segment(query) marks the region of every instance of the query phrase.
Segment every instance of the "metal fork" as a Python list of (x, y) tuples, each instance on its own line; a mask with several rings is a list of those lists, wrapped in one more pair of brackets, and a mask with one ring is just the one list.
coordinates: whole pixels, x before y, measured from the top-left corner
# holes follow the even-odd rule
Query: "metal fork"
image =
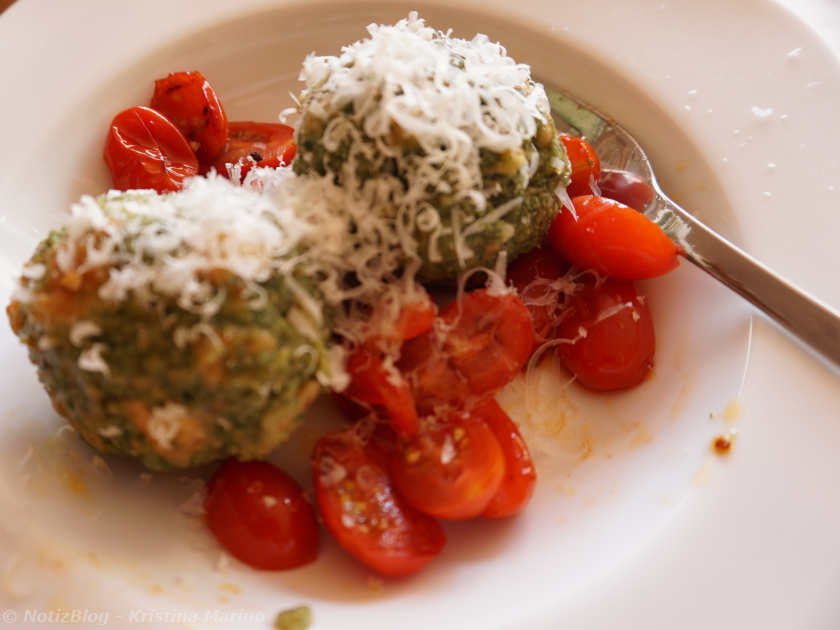
[(601, 160), (602, 172), (612, 170), (624, 171), (642, 177), (651, 187), (655, 194), (645, 208), (638, 208), (657, 223), (669, 237), (684, 248), (685, 258), (743, 297), (836, 366), (840, 368), (840, 313), (793, 285), (701, 222), (669, 198), (660, 188), (649, 160), (637, 140), (612, 119), (579, 99), (545, 86), (556, 124), (561, 131), (586, 138), (592, 145)]

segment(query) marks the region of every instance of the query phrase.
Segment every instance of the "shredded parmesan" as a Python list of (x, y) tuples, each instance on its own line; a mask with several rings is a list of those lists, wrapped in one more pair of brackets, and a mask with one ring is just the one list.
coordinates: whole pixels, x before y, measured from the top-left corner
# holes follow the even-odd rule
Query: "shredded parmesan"
[(99, 325), (94, 322), (86, 320), (82, 320), (73, 324), (70, 330), (69, 337), (70, 340), (73, 345), (78, 347), (83, 345), (88, 338), (97, 336), (101, 333), (101, 329)]
[(173, 333), (173, 340), (177, 348), (182, 349), (191, 343), (195, 343), (202, 334), (207, 338), (216, 350), (220, 350), (224, 347), (222, 340), (219, 335), (213, 327), (205, 322), (201, 322), (189, 328), (183, 327), (177, 327)]
[(451, 435), (447, 433), (442, 446), (440, 456), (440, 461), (442, 465), (446, 465), (453, 461), (456, 455), (456, 451), (453, 439)]
[(48, 351), (53, 348), (57, 345), (55, 338), (51, 337), (47, 335), (42, 335), (38, 340), (37, 345), (38, 349), (44, 352)]
[(103, 427), (99, 428), (97, 432), (101, 436), (105, 438), (112, 438), (119, 437), (123, 432), (121, 428), (115, 425), (110, 425)]
[[(86, 196), (72, 208), (72, 217), (66, 227), (67, 237), (59, 246), (56, 257), (59, 269), (81, 273), (99, 267), (108, 267), (109, 277), (99, 290), (100, 297), (107, 301), (120, 301), (129, 297), (148, 302), (157, 294), (175, 297), (180, 306), (207, 319), (218, 311), (225, 296), (217, 293), (202, 275), (214, 270), (226, 270), (247, 281), (260, 282), (269, 279), (293, 252), (309, 228), (288, 206), (279, 206), (254, 191), (233, 185), (224, 178), (212, 175), (187, 179), (183, 191), (161, 195), (151, 191), (109, 192), (98, 199)], [(85, 262), (76, 264), (80, 256)]]
[(321, 483), (327, 487), (333, 486), (344, 480), (347, 476), (347, 471), (342, 465), (330, 457), (324, 457), (320, 459), (321, 469), (319, 472)]
[(556, 188), (554, 192), (560, 201), (564, 209), (570, 212), (575, 221), (577, 221), (577, 214), (566, 187), (566, 186), (562, 184)]
[(184, 406), (173, 403), (168, 403), (162, 406), (153, 408), (151, 416), (148, 423), (148, 432), (151, 439), (163, 449), (168, 450), (172, 448), (173, 441), (180, 431), (182, 421), (188, 412)]
[[(430, 155), (462, 165), (460, 158), (471, 159), (475, 146), (499, 152), (520, 147), (524, 138), (534, 137), (537, 120), (545, 120), (547, 100), (544, 90), (536, 85), (528, 92), (522, 87), (530, 84), (530, 68), (524, 64), (518, 64), (506, 54), (504, 47), (481, 34), (467, 41), (429, 27), (413, 12), (393, 26), (370, 24), (368, 28), (369, 38), (344, 47), (339, 57), (309, 55), (304, 62), (300, 78), (306, 82), (302, 103), (321, 118), (353, 102), (359, 118), (364, 120), (365, 130), (371, 137), (382, 137), (390, 132), (393, 121), (413, 136)], [(306, 101), (317, 92), (318, 100)]]
[(38, 263), (29, 263), (24, 266), (21, 277), (32, 280), (37, 280), (41, 278), (45, 275), (46, 271), (45, 265)]
[(522, 197), (517, 197), (503, 204), (484, 215), (464, 229), (463, 234), (464, 237), (480, 232), (485, 227), (492, 222), (500, 220), (504, 216), (521, 205), (522, 201)]
[(80, 369), (92, 372), (98, 372), (107, 377), (110, 373), (109, 366), (102, 356), (102, 352), (107, 348), (103, 343), (95, 343), (80, 353), (77, 363)]
[(593, 325), (597, 324), (615, 315), (628, 308), (632, 309), (633, 307), (632, 301), (616, 304), (599, 312), (597, 317), (593, 323)]

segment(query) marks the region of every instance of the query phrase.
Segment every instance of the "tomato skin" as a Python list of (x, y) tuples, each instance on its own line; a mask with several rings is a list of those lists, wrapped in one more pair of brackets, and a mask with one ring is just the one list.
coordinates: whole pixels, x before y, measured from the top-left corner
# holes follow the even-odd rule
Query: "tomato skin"
[[(405, 576), (419, 571), (438, 555), (445, 545), (445, 535), (439, 523), (429, 516), (421, 513), (409, 506), (394, 490), (388, 474), (385, 455), (372, 443), (363, 446), (344, 432), (324, 435), (316, 444), (312, 457), (317, 504), (324, 524), (342, 548), (369, 567), (386, 576)], [(334, 478), (330, 471), (337, 470), (343, 472)]]
[(428, 331), (432, 328), (437, 311), (436, 306), (426, 291), (422, 288), (419, 297), (414, 301), (405, 303), (402, 307), (395, 326), (396, 337), (401, 341), (412, 339)]
[(567, 316), (559, 323), (557, 334), (558, 338), (573, 339), (579, 336), (579, 328), (586, 330), (586, 336), (570, 344), (557, 345), (558, 355), (580, 384), (593, 391), (614, 391), (634, 386), (643, 381), (652, 369), (655, 350), (655, 338), (652, 316), (646, 300), (637, 290), (632, 282), (609, 279), (599, 287), (587, 287), (570, 299)]
[(119, 190), (142, 189), (153, 189), (159, 192), (175, 191), (180, 189), (184, 178), (198, 174), (198, 161), (190, 145), (178, 129), (163, 115), (149, 108), (137, 106), (118, 113), (112, 121), (104, 147), (103, 158), (111, 173), (114, 188)]
[(677, 247), (654, 222), (635, 210), (616, 201), (593, 195), (584, 195), (572, 199), (577, 216), (576, 220), (568, 210), (560, 211), (549, 229), (548, 240), (558, 254), (581, 268), (594, 270), (614, 278), (628, 280), (642, 280), (662, 275), (678, 266)]
[(420, 432), (418, 436), (406, 442), (392, 455), (389, 467), (394, 484), (407, 503), (424, 513), (443, 519), (461, 520), (478, 516), (485, 510), (499, 488), (505, 473), (505, 460), (500, 445), (487, 425), (472, 415), (452, 414), (445, 422), (438, 422)]
[(208, 490), (204, 505), (206, 522), (218, 540), (230, 553), (243, 562), (257, 569), (278, 570), (295, 568), (315, 561), (318, 549), (318, 528), (313, 507), (306, 501), (298, 484), (280, 469), (266, 462), (258, 461), (241, 462), (228, 459), (215, 473), (208, 483)]
[(561, 291), (559, 287), (554, 286), (560, 278), (564, 277), (569, 267), (548, 245), (541, 246), (519, 256), (507, 270), (507, 282), (515, 287), (520, 298), (529, 311), (534, 329), (535, 345), (540, 344), (551, 337), (555, 324)]
[(196, 155), (202, 167), (208, 164), (225, 149), (228, 137), (228, 121), (221, 103), (214, 89), (199, 71), (170, 73), (167, 77), (155, 81), (155, 89), (149, 106), (161, 113), (176, 125), (186, 138), (197, 143)]
[(354, 423), (369, 415), (371, 411), (369, 408), (349, 398), (341, 393), (334, 391), (330, 391), (331, 396), (343, 418), (349, 422)]
[(639, 211), (643, 211), (654, 196), (654, 192), (650, 185), (640, 177), (630, 172), (610, 170), (602, 173), (598, 183), (602, 196), (619, 202)]
[(368, 331), (361, 343), (396, 354), (396, 349), (405, 341), (420, 335), (432, 329), (437, 313), (437, 307), (425, 289), (417, 284), (409, 293), (387, 293), (375, 303), (367, 320)]
[(350, 382), (343, 394), (353, 400), (382, 410), (389, 423), (399, 434), (408, 436), (416, 434), (419, 428), (418, 416), (413, 396), (408, 384), (397, 370), (387, 370), (379, 351), (361, 345), (351, 353), (347, 360), (346, 368), (350, 376)]
[(455, 369), (466, 378), (473, 393), (479, 395), (496, 392), (509, 382), (522, 368), (530, 355), (534, 342), (533, 328), (527, 308), (518, 297), (512, 294), (492, 295), (486, 290), (477, 290), (463, 296), (460, 304), (456, 301), (447, 306), (440, 315), (447, 325), (455, 325), (444, 346)]
[(567, 190), (570, 197), (592, 193), (591, 182), (598, 182), (600, 174), (600, 160), (592, 147), (585, 139), (560, 133), (560, 139), (564, 146), (571, 166), (571, 178)]
[(253, 166), (275, 168), (290, 164), (296, 152), (294, 141), (294, 128), (278, 123), (263, 123), (248, 121), (228, 122), (228, 137), (227, 148), (210, 164), (221, 176), (228, 177), (227, 164), (240, 164), (240, 181), (243, 180)]
[(530, 500), (536, 484), (536, 471), (529, 450), (516, 425), (494, 399), (490, 398), (477, 407), (472, 413), (486, 423), (498, 441), (505, 459), (505, 474), (499, 488), (481, 515), (487, 518), (500, 518), (510, 516), (522, 510)]
[(513, 294), (493, 295), (482, 289), (465, 294), (442, 310), (439, 316), (446, 331), (441, 335), (432, 330), (404, 343), (398, 365), (412, 389), (418, 410), (421, 414), (432, 413), (440, 405), (462, 407), (466, 401), (491, 395), (509, 382), (522, 368), (530, 355), (534, 342), (534, 333), (529, 312), (519, 298)]
[(438, 408), (461, 407), (466, 403), (474, 400), (476, 396), (473, 392), (468, 382), (451, 363), (433, 334), (424, 334), (405, 343), (402, 348), (401, 355), (397, 365), (409, 385), (413, 395), (418, 413), (422, 415), (433, 414)]

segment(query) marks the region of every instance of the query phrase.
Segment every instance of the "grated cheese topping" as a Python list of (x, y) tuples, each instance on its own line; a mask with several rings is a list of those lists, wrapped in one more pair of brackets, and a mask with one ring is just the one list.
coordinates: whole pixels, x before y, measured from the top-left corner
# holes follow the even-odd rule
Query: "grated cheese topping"
[(148, 429), (149, 437), (163, 449), (168, 450), (172, 448), (173, 441), (177, 436), (181, 428), (183, 419), (189, 414), (188, 410), (182, 405), (174, 403), (166, 403), (165, 405), (153, 408), (148, 423)]
[[(518, 196), (496, 208), (488, 201), (499, 192), (498, 187), (485, 189), (482, 172), (482, 151), (522, 156), (524, 146), (535, 137), (539, 124), (550, 120), (548, 99), (542, 85), (531, 81), (529, 65), (515, 62), (502, 46), (481, 33), (467, 41), (427, 26), (415, 11), (395, 25), (368, 25), (368, 38), (343, 47), (339, 56), (307, 56), (299, 77), (305, 84), (300, 100), (302, 113), (297, 136), (312, 126), (325, 126), (319, 140), (326, 152), (340, 152), (343, 147), (351, 147), (337, 174), (342, 187), (362, 197), (370, 212), (389, 217), (399, 233), (404, 252), (416, 258), (418, 245), (411, 234), (419, 231), (429, 237), (423, 257), (432, 263), (441, 262), (439, 239), (451, 238), (459, 267), (466, 270), (477, 256), (465, 239), (490, 223), (500, 219), (523, 202)], [(526, 186), (539, 164), (535, 151), (521, 158), (517, 173)], [(450, 214), (442, 221), (439, 200), (447, 199)], [(387, 176), (389, 163), (403, 176)], [(568, 165), (562, 163), (557, 170), (562, 174)]]
[(101, 333), (101, 329), (99, 325), (92, 321), (82, 320), (74, 323), (69, 332), (69, 339), (74, 346), (82, 346), (87, 339), (97, 336)]
[[(372, 138), (383, 138), (391, 134), (393, 122), (414, 138), (434, 161), (464, 166), (456, 172), (459, 177), (480, 177), (475, 160), (478, 148), (486, 148), (498, 153), (517, 149), (537, 132), (537, 120), (545, 122), (549, 106), (544, 89), (531, 81), (529, 65), (514, 62), (502, 45), (479, 33), (471, 41), (453, 37), (450, 31), (444, 32), (428, 27), (415, 11), (393, 26), (372, 24), (367, 27), (369, 38), (344, 47), (339, 56), (307, 56), (299, 78), (307, 84), (301, 99), (305, 109), (316, 116), (326, 119), (330, 113), (354, 104), (354, 118), (363, 124), (365, 132)], [(394, 149), (384, 144), (379, 149), (393, 153)]]
[(130, 297), (150, 303), (156, 295), (175, 297), (179, 306), (206, 319), (218, 311), (226, 296), (213, 290), (211, 283), (202, 279), (202, 274), (214, 270), (227, 270), (248, 282), (257, 283), (267, 280), (280, 268), (287, 268), (289, 259), (309, 228), (289, 207), (276, 205), (255, 192), (231, 184), (228, 180), (212, 175), (188, 179), (182, 191), (160, 195), (150, 190), (110, 191), (98, 199), (86, 196), (72, 207), (70, 220), (66, 226), (67, 237), (57, 248), (56, 262), (60, 270), (82, 273), (100, 267), (109, 268), (109, 276), (99, 289), (99, 296), (106, 301), (120, 301)]
[(78, 361), (79, 368), (86, 371), (94, 372), (98, 372), (106, 376), (110, 375), (110, 369), (102, 354), (106, 349), (105, 343), (95, 343), (85, 349), (79, 354)]
[[(299, 243), (302, 254), (295, 261), (307, 275), (319, 278), (319, 289), (326, 304), (334, 310), (333, 330), (351, 342), (358, 342), (396, 322), (400, 305), (416, 299), (420, 290), (413, 277), (420, 263), (416, 253), (406, 262), (405, 241), (410, 238), (380, 214), (373, 212), (363, 196), (344, 189), (323, 178), (298, 177), (289, 169), (256, 168), (249, 171), (242, 186), (257, 192), (277, 206), (290, 208), (308, 228)], [(389, 317), (377, 318), (377, 331), (371, 330), (369, 307), (376, 304), (390, 304)], [(334, 369), (344, 359), (339, 352), (328, 358)], [(342, 378), (332, 384), (341, 389)], [(318, 305), (311, 298), (310, 310)]]
[(102, 427), (97, 430), (98, 434), (106, 438), (112, 438), (119, 437), (124, 432), (121, 428), (115, 425), (109, 425)]

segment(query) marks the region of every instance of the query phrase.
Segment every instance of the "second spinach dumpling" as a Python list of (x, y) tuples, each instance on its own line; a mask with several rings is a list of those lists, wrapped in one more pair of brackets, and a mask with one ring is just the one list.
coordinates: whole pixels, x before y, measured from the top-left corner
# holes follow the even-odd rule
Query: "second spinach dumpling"
[(57, 412), (66, 418), (89, 444), (103, 452), (132, 456), (153, 469), (190, 467), (229, 457), (244, 459), (262, 457), (288, 437), (328, 376), (327, 357), (330, 323), (314, 279), (303, 270), (301, 244), (309, 229), (292, 215), (255, 192), (239, 188), (218, 177), (189, 179), (183, 191), (161, 195), (149, 190), (110, 192), (96, 199), (87, 196), (74, 206), (69, 222), (42, 242), (24, 270), (20, 285), (7, 311), (13, 329), (24, 343)]
[(299, 175), (328, 178), (386, 218), (400, 236), (407, 265), (416, 264), (420, 280), (450, 283), (458, 272), (480, 266), (494, 266), (502, 250), (509, 261), (539, 243), (560, 207), (555, 191), (568, 183), (569, 165), (550, 115), (544, 88), (530, 78), (530, 68), (511, 59), (503, 47), (480, 34), (468, 41), (430, 28), (414, 14), (392, 26), (370, 25), (368, 38), (343, 48), (340, 56), (307, 57), (301, 75), (306, 84), (301, 96), (301, 118), (296, 134), (298, 149), (293, 168)]

